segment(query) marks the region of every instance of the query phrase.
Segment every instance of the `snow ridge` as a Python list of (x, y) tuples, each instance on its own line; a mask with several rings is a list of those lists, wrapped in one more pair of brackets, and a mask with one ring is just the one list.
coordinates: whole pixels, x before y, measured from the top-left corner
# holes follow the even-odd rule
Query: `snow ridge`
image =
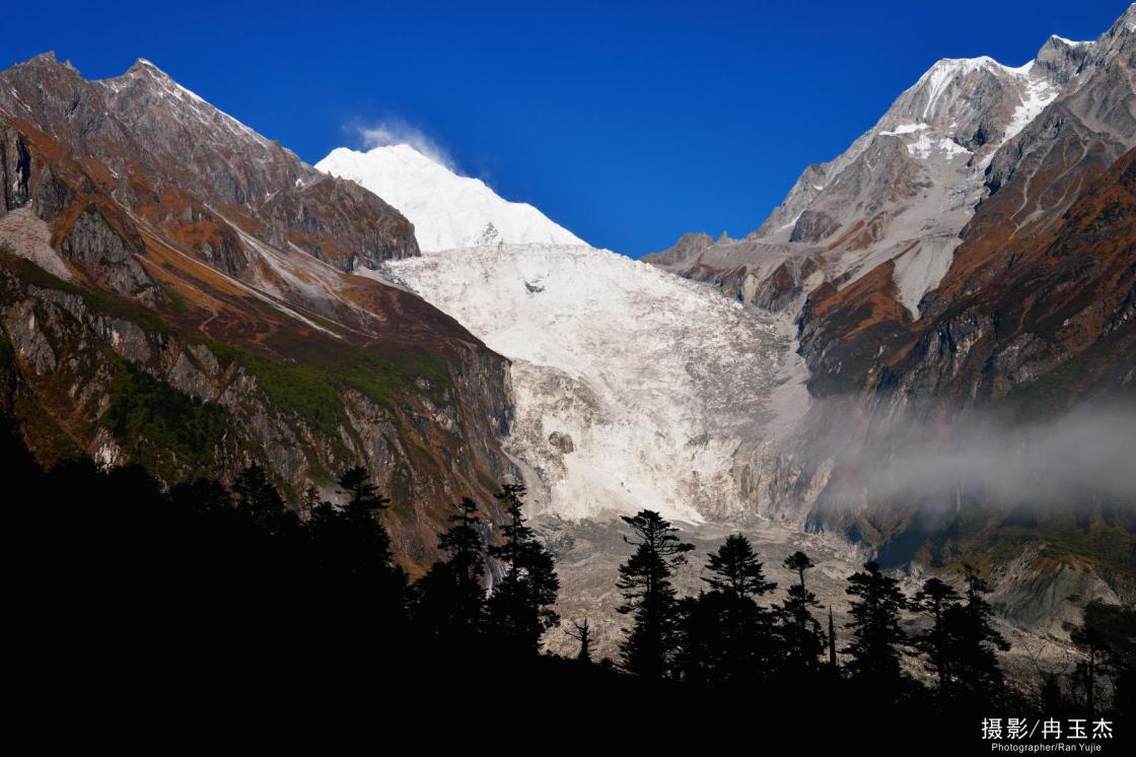
[(356, 182), (378, 195), (405, 215), (414, 225), (419, 248), (425, 252), (486, 244), (585, 244), (582, 240), (549, 219), (532, 205), (504, 200), (479, 179), (461, 176), (407, 144), (395, 144), (375, 148), (365, 152), (339, 147), (314, 166), (320, 171)]

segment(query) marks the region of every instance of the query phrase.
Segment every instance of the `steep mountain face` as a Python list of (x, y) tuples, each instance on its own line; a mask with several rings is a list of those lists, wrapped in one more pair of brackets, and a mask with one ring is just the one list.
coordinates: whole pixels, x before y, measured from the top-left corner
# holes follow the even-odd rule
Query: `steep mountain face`
[[(1100, 176), (1136, 143), (1133, 64), (1136, 9), (1131, 8), (1096, 42), (1075, 42), (1051, 36), (1031, 63), (1012, 69), (987, 58), (939, 61), (893, 104), (880, 121), (833, 162), (807, 168), (780, 207), (746, 240), (713, 239), (694, 234), (649, 261), (681, 275), (712, 282), (747, 303), (800, 316), (800, 348), (812, 373), (809, 386), (815, 397), (881, 392), (900, 404), (937, 397), (960, 404), (1001, 399), (1017, 385), (1039, 381), (1077, 354), (1097, 364), (1065, 392), (1066, 401), (1091, 384), (1112, 391), (1131, 384), (1122, 369), (1127, 347), (1090, 349), (1100, 340), (1130, 327), (1126, 309), (1132, 281), (1126, 262), (1124, 221), (1109, 215), (1093, 220), (1094, 232), (1118, 242), (1107, 263), (1067, 257), (1066, 268), (1055, 272), (1041, 254), (1061, 233), (1073, 204), (1124, 173)], [(1055, 335), (1051, 323), (1058, 313), (1083, 325)], [(1035, 290), (1038, 276), (1048, 277), (1049, 287)], [(1080, 245), (1090, 245), (1082, 228)]]
[(186, 91), (145, 61), (115, 80), (87, 81), (49, 55), (0, 73), (0, 330), (0, 381), (4, 411), (17, 417), (33, 451), (47, 463), (80, 449), (109, 464), (143, 463), (169, 483), (199, 474), (234, 473), (253, 460), (266, 466), (297, 502), (311, 484), (334, 496), (334, 478), (348, 467), (363, 463), (395, 502), (390, 524), (400, 557), (413, 569), (429, 560), (453, 499), (469, 494), (491, 503), (495, 483), (514, 468), (499, 444), (512, 419), (507, 362), (450, 318), (405, 290), (349, 270), (418, 253), (411, 224), (378, 197), (353, 183), (326, 176)]
[(921, 318), (909, 319), (890, 305), (901, 259), (892, 261), (892, 282), (884, 274), (885, 263), (853, 286), (818, 288), (810, 296), (802, 326), (802, 347), (813, 368), (818, 392), (876, 390), (901, 403), (915, 397), (944, 397), (959, 405), (1005, 399), (1010, 393), (1030, 393), (1037, 384), (1050, 384), (1058, 408), (1089, 392), (1131, 392), (1133, 239), (1125, 184), (1127, 154), (1136, 144), (1136, 58), (1135, 9), (1131, 10), (1095, 43), (1078, 46), (1084, 52), (1078, 71), (1056, 98), (993, 156), (984, 175), (983, 200), (958, 237), (959, 244), (942, 279), (923, 301)]
[[(1060, 619), (1077, 613), (1048, 589), (1117, 601), (1132, 594), (1123, 579), (1125, 532), (1111, 512), (1083, 536), (1061, 516), (1044, 522), (1045, 533), (1077, 549), (1077, 568), (1039, 542), (1019, 548), (1027, 515), (993, 514), (968, 500), (965, 519), (898, 509), (851, 508), (834, 493), (846, 489), (850, 478), (838, 467), (826, 468), (808, 448), (826, 428), (824, 415), (855, 418), (858, 408), (826, 408), (819, 419), (803, 384), (809, 372), (793, 349), (794, 330), (787, 317), (723, 298), (705, 284), (687, 281), (613, 253), (580, 245), (494, 244), (431, 252), (384, 264), (377, 274), (415, 290), (468, 327), (495, 350), (510, 357), (516, 417), (505, 447), (526, 476), (537, 527), (557, 552), (562, 614), (592, 618), (601, 650), (613, 651), (621, 634), (611, 577), (626, 551), (615, 517), (650, 505), (681, 524), (686, 538), (709, 545), (740, 529), (757, 542), (772, 566), (794, 549), (804, 548), (824, 565), (816, 588), (839, 615), (845, 606), (842, 579), (871, 551), (891, 567), (912, 566), (913, 571), (979, 557), (996, 583), (998, 608), (1012, 621), (1061, 636)], [(548, 642), (556, 651), (571, 652), (573, 640), (554, 633)], [(694, 568), (680, 575), (679, 583), (693, 591), (701, 583)], [(420, 222), (415, 231), (428, 236), (434, 229)]]
[(331, 175), (355, 181), (392, 203), (413, 222), (419, 247), (428, 251), (503, 244), (540, 244), (583, 245), (583, 241), (553, 222), (531, 204), (505, 201), (479, 179), (457, 175), (446, 166), (406, 144), (393, 144), (362, 152), (338, 147), (317, 164), (316, 168)]
[(347, 272), (357, 262), (374, 267), (381, 260), (417, 254), (411, 225), (380, 199), (348, 182), (330, 180), (278, 144), (264, 138), (181, 87), (152, 64), (141, 59), (120, 77), (90, 82), (49, 53), (10, 68), (1, 75), (0, 107), (15, 121), (25, 121), (100, 167), (101, 187), (126, 208), (169, 233), (180, 233), (189, 250), (230, 273), (240, 274), (250, 262), (233, 236), (237, 228), (281, 248), (296, 247)]

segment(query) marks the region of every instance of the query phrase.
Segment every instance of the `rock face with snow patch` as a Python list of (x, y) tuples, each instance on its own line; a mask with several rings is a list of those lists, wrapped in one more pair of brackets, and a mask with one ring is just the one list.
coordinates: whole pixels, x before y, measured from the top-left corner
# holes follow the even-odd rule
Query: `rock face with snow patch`
[[(1031, 62), (1013, 69), (988, 58), (940, 60), (896, 100), (877, 124), (834, 161), (807, 168), (782, 203), (757, 230), (741, 241), (688, 237), (670, 250), (647, 259), (666, 270), (719, 285), (730, 296), (800, 316), (800, 348), (812, 372), (809, 388), (816, 396), (846, 394), (910, 384), (898, 397), (998, 399), (1015, 383), (1034, 380), (1089, 346), (1092, 340), (1055, 349), (1027, 323), (1013, 351), (1008, 342), (974, 354), (973, 369), (960, 376), (946, 361), (958, 361), (955, 347), (989, 335), (992, 325), (956, 317), (951, 326), (941, 320), (963, 295), (982, 289), (990, 309), (1004, 307), (991, 299), (1005, 295), (984, 283), (1003, 276), (1006, 266), (1020, 266), (1020, 251), (1045, 235), (1095, 177), (1136, 144), (1132, 22), (1133, 7), (1096, 42), (1073, 42), (1053, 35)], [(902, 378), (913, 339), (943, 362), (939, 369), (924, 366), (920, 380)], [(1123, 293), (1127, 278), (1111, 282)], [(942, 376), (929, 383), (925, 377), (935, 370)], [(1085, 289), (1086, 303), (1100, 298)]]
[(849, 285), (885, 261), (895, 261), (891, 277), (898, 301), (912, 318), (918, 318), (921, 297), (936, 286), (949, 266), (959, 235), (984, 191), (985, 173), (995, 152), (1030, 122), (1061, 91), (1085, 57), (1088, 46), (1051, 37), (1035, 60), (1016, 69), (986, 58), (940, 60), (894, 102), (885, 115), (841, 155), (827, 163), (807, 167), (784, 200), (755, 232), (742, 240), (722, 240), (692, 248), (688, 243), (646, 259), (666, 269), (719, 284), (746, 301), (795, 307), (803, 305), (802, 294), (828, 281), (839, 287)]

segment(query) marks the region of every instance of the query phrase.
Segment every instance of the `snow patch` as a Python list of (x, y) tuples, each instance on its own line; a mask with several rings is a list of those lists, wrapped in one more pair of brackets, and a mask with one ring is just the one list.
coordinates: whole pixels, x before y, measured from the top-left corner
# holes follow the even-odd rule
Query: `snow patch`
[(923, 160), (927, 159), (935, 151), (945, 153), (949, 159), (959, 155), (967, 155), (971, 152), (948, 138), (934, 138), (921, 133), (916, 140), (906, 145), (907, 152), (914, 157)]
[[(1008, 141), (1019, 133), (1043, 111), (1059, 94), (1060, 90), (1043, 77), (1027, 82), (1021, 104), (1016, 108), (1006, 129), (1003, 141)], [(1033, 67), (1031, 63), (1023, 75), (1028, 77), (1028, 69)]]
[(1072, 47), (1079, 47), (1092, 44), (1092, 41), (1076, 41), (1065, 38), (1055, 34), (1050, 37)]
[(904, 124), (898, 125), (892, 130), (887, 130), (879, 132), (882, 136), (898, 136), (912, 133), (924, 130), (930, 128), (928, 123), (922, 123)]

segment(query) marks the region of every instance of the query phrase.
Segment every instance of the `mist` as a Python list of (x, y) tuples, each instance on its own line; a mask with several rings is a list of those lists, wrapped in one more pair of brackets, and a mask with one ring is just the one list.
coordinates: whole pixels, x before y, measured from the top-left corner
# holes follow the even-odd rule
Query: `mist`
[(869, 502), (951, 507), (962, 500), (1005, 506), (1077, 506), (1100, 501), (1136, 508), (1136, 407), (1130, 404), (1084, 405), (1058, 417), (1031, 423), (1013, 423), (993, 415), (970, 415), (951, 422), (856, 418), (845, 403), (837, 401), (822, 408), (828, 429), (811, 451), (819, 459), (834, 459), (842, 475), (834, 476), (825, 497), (835, 504), (851, 504), (867, 498)]

